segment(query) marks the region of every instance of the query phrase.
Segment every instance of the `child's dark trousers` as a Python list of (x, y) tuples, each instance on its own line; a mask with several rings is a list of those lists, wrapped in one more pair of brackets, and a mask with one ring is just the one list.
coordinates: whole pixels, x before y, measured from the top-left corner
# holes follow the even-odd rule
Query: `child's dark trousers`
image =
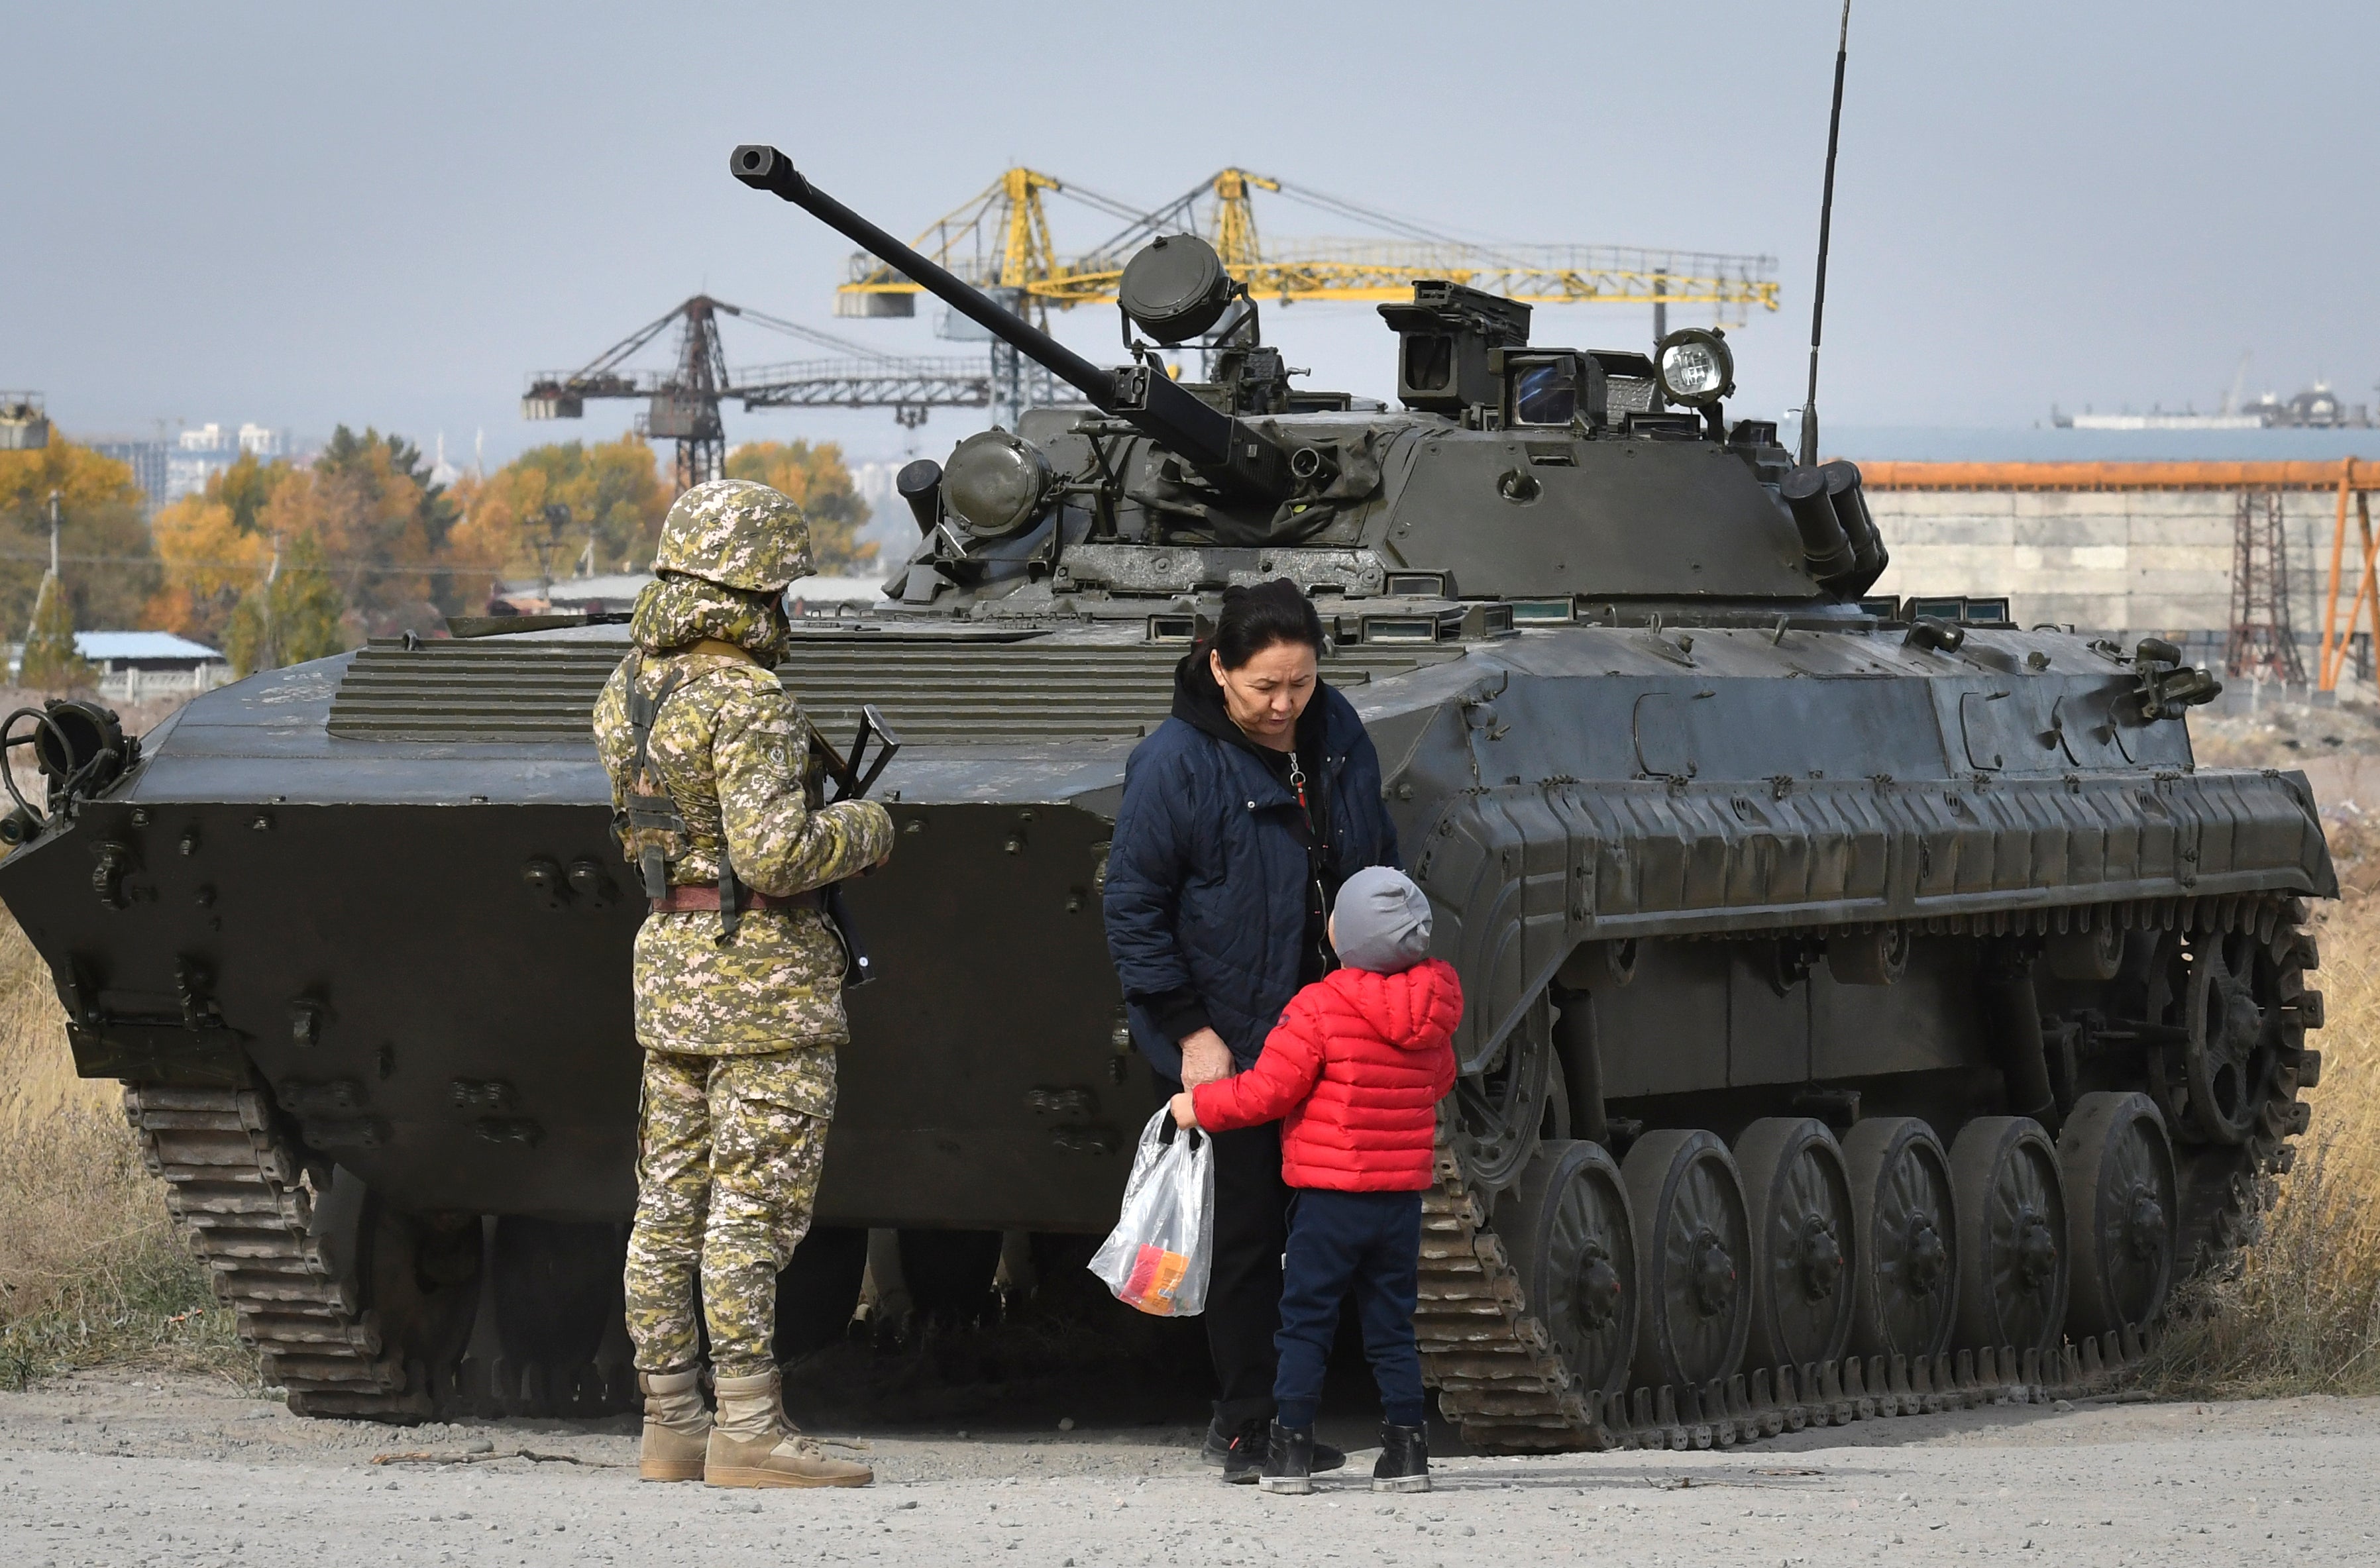
[(1414, 1328), (1422, 1204), (1419, 1192), (1350, 1192), (1305, 1188), (1293, 1194), (1276, 1345), (1280, 1364), (1274, 1391), (1278, 1419), (1284, 1427), (1311, 1428), (1318, 1411), (1327, 1362), (1344, 1297), (1353, 1292), (1368, 1360), (1378, 1383), (1386, 1422), (1414, 1428), (1425, 1425), (1425, 1393)]

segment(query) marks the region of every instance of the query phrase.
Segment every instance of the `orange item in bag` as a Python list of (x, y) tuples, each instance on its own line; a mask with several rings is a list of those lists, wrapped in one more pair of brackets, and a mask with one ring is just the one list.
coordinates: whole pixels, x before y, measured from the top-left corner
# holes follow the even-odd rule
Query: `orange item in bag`
[(1138, 1310), (1155, 1316), (1176, 1316), (1174, 1294), (1187, 1270), (1188, 1257), (1144, 1243), (1138, 1249), (1133, 1268), (1123, 1289), (1117, 1293), (1121, 1300)]

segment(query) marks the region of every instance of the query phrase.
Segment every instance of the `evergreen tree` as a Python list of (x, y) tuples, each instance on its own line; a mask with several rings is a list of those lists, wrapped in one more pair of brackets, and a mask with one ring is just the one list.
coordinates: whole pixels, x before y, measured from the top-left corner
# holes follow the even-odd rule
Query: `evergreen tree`
[(21, 660), (19, 681), (23, 686), (44, 690), (64, 690), (89, 685), (93, 675), (89, 664), (79, 657), (75, 648), (73, 614), (67, 596), (57, 577), (45, 576), (40, 586), (32, 620)]

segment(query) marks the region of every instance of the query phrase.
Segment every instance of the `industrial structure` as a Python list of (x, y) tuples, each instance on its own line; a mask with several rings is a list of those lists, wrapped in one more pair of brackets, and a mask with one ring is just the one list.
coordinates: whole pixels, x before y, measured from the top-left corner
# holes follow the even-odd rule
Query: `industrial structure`
[[(577, 371), (533, 374), (520, 404), (525, 419), (580, 419), (587, 399), (642, 399), (648, 404), (636, 427), (650, 439), (675, 441), (674, 478), (680, 491), (724, 475), (725, 446), (721, 404), (740, 400), (748, 410), (794, 407), (892, 407), (905, 425), (920, 422), (930, 407), (985, 407), (990, 400), (990, 382), (983, 364), (965, 359), (893, 358), (851, 341), (698, 294), (625, 338)], [(832, 351), (838, 358), (777, 364), (739, 371), (729, 369), (718, 331), (722, 314), (747, 321)], [(678, 330), (674, 365), (664, 371), (627, 370), (625, 361), (674, 326)]]
[(32, 392), (0, 392), (0, 451), (39, 449), (47, 446), (50, 429), (42, 395)]
[[(1168, 202), (1148, 212), (1042, 172), (1017, 165), (919, 233), (912, 246), (1016, 315), (1046, 331), (1049, 309), (1116, 302), (1125, 259), (1160, 234), (1191, 233), (1211, 243), (1225, 271), (1259, 301), (1388, 304), (1407, 298), (1416, 278), (1442, 279), (1533, 304), (1622, 303), (1651, 305), (1658, 338), (1670, 304), (1709, 304), (1718, 322), (1741, 322), (1755, 309), (1774, 312), (1779, 300), (1774, 257), (1591, 246), (1483, 246), (1304, 187), (1237, 167), (1226, 167)], [(940, 328), (944, 335), (990, 346), (995, 422), (1012, 430), (1023, 409), (1054, 401), (1057, 384), (1048, 373), (990, 334), (949, 312)], [(836, 313), (847, 317), (913, 317), (920, 285), (874, 255), (852, 255), (837, 294)], [(1259, 231), (1253, 198), (1260, 190), (1381, 232), (1374, 237), (1267, 239)], [(1056, 193), (1126, 225), (1085, 251), (1064, 254), (1058, 249), (1044, 196)]]
[[(1383, 303), (1406, 298), (1416, 277), (1442, 278), (1531, 303), (1629, 303), (1652, 305), (1660, 323), (1670, 304), (1708, 304), (1722, 322), (1779, 307), (1774, 257), (1581, 246), (1480, 246), (1273, 177), (1228, 167), (1150, 212), (1022, 166), (1013, 167), (921, 234), (916, 246), (1021, 317), (1046, 327), (1048, 309), (1114, 302), (1125, 257), (1158, 234), (1189, 232), (1209, 238), (1227, 270), (1259, 300)], [(724, 472), (723, 403), (741, 402), (747, 410), (781, 407), (888, 407), (912, 427), (936, 407), (990, 407), (994, 423), (1013, 430), (1025, 409), (1058, 400), (1058, 383), (994, 334), (953, 315), (942, 322), (942, 336), (986, 345), (989, 360), (893, 357), (844, 338), (698, 294), (629, 335), (578, 370), (533, 374), (520, 405), (527, 419), (581, 418), (588, 398), (640, 399), (648, 404), (636, 427), (651, 439), (675, 442), (674, 481), (682, 490)], [(913, 317), (917, 284), (873, 256), (854, 256), (835, 300), (839, 316)], [(1383, 231), (1385, 238), (1285, 240), (1261, 237), (1252, 198), (1259, 190)], [(719, 334), (720, 316), (734, 316), (829, 350), (834, 358), (729, 370)], [(1061, 252), (1043, 198), (1057, 192), (1125, 225), (1087, 251)], [(626, 361), (674, 327), (674, 362), (665, 370), (630, 371)]]
[[(966, 282), (997, 297), (1009, 290), (1041, 307), (1113, 303), (1126, 257), (1160, 233), (1193, 232), (1212, 244), (1226, 271), (1259, 300), (1386, 303), (1407, 299), (1415, 278), (1439, 278), (1534, 304), (1710, 304), (1739, 322), (1752, 309), (1774, 311), (1779, 301), (1775, 258), (1586, 245), (1481, 245), (1270, 176), (1228, 166), (1154, 211), (1144, 213), (1039, 171), (1014, 167), (918, 235), (914, 247)], [(838, 294), (838, 315), (912, 316), (919, 286), (882, 261), (862, 252), (853, 257)], [(1384, 231), (1378, 238), (1262, 238), (1252, 200), (1259, 190)], [(1059, 193), (1128, 222), (1124, 229), (1087, 251), (1066, 257), (1056, 249), (1043, 194)]]
[(2172, 412), (2154, 406), (2145, 413), (2095, 413), (2065, 414), (2054, 404), (2050, 415), (2054, 428), (2107, 432), (2171, 431), (2208, 432), (2277, 429), (2369, 429), (2374, 425), (2369, 405), (2345, 403), (2325, 382), (2318, 381), (2285, 400), (2269, 390), (2255, 400), (2241, 401), (2237, 384), (2215, 414), (2200, 414), (2193, 408)]
[[(1950, 582), (2010, 597), (2020, 622), (2058, 622), (2107, 634), (2154, 632), (2221, 661), (2229, 677), (2335, 691), (2350, 669), (2368, 677), (2372, 633), (2380, 622), (2380, 544), (2370, 530), (2368, 492), (2380, 482), (2380, 466), (2354, 457), (2343, 461), (2027, 462), (1879, 462), (1864, 465), (1876, 519), (1895, 554), (1882, 590), (1922, 597)], [(2354, 557), (2349, 557), (2350, 504), (2358, 532)], [(2304, 608), (2322, 605), (2318, 628)]]
[(2289, 593), (2287, 543), (2279, 496), (2273, 489), (2242, 490), (2236, 498), (2231, 603), (2227, 630), (2223, 667), (2229, 675), (2303, 686), (2306, 676), (2296, 637)]

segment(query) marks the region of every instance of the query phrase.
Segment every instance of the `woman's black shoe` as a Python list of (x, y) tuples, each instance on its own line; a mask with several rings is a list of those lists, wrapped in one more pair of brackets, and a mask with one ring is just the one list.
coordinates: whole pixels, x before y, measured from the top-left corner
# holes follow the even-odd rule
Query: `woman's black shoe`
[(1227, 1483), (1242, 1485), (1255, 1484), (1262, 1473), (1268, 1454), (1271, 1422), (1268, 1417), (1257, 1417), (1241, 1423), (1233, 1429), (1222, 1462), (1223, 1478)]
[(1426, 1428), (1383, 1424), (1380, 1429), (1384, 1448), (1374, 1470), (1373, 1489), (1377, 1492), (1424, 1492), (1430, 1489)]
[[(1226, 1480), (1243, 1484), (1254, 1479), (1261, 1469), (1269, 1445), (1269, 1419), (1258, 1416), (1236, 1431), (1226, 1428), (1219, 1414), (1213, 1419), (1202, 1443), (1201, 1457), (1205, 1463), (1224, 1468)], [(1311, 1471), (1318, 1475), (1344, 1467), (1346, 1453), (1333, 1445), (1316, 1440), (1312, 1446)], [(1241, 1432), (1252, 1433), (1251, 1456), (1243, 1470), (1235, 1471), (1232, 1456)]]
[(1304, 1494), (1312, 1492), (1315, 1446), (1312, 1428), (1287, 1428), (1275, 1421), (1269, 1425), (1268, 1454), (1258, 1482), (1265, 1492)]

